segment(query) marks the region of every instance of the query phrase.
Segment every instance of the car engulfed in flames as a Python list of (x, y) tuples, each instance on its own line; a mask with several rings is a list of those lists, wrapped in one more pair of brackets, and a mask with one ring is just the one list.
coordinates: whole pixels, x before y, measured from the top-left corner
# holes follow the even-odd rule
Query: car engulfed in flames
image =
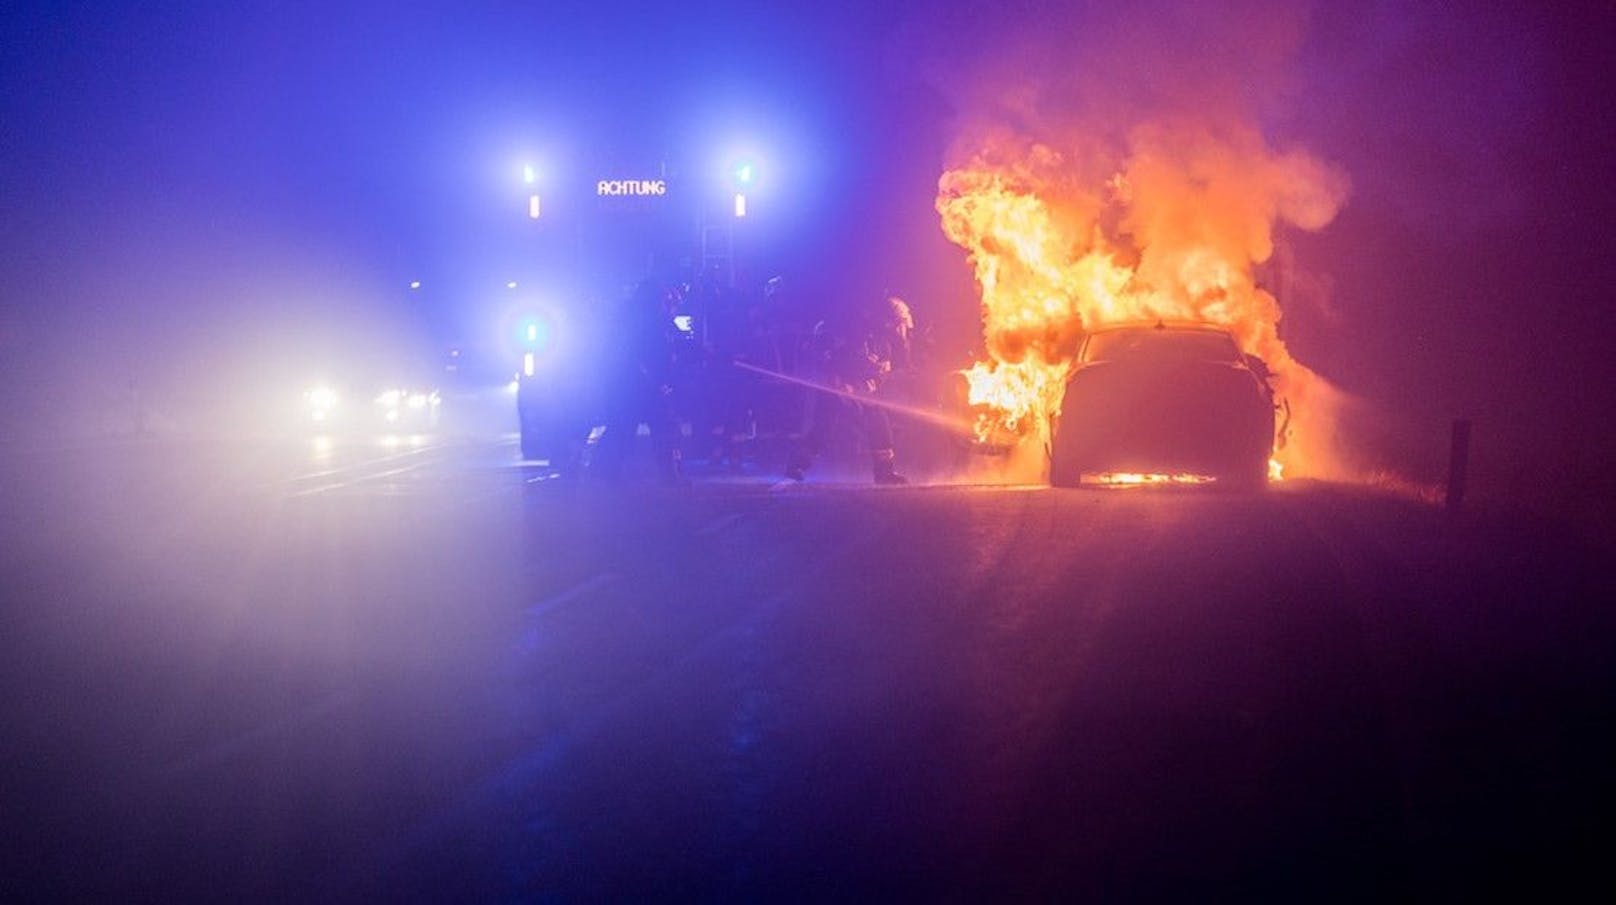
[[(996, 452), (988, 479), (1023, 484), (1042, 480), (1052, 463), (1055, 483), (1073, 483), (1082, 473), (1120, 484), (1220, 482), (1253, 483), (1283, 475), (1331, 478), (1345, 474), (1337, 453), (1337, 417), (1344, 395), (1293, 355), (1281, 332), (1281, 299), (1268, 286), (1290, 290), (1295, 260), (1273, 261), (1281, 230), (1321, 230), (1334, 218), (1348, 191), (1345, 174), (1300, 149), (1275, 146), (1254, 123), (1125, 117), (1080, 128), (1029, 131), (1014, 123), (985, 124), (963, 135), (938, 183), (936, 206), (944, 235), (965, 251), (979, 289), (982, 343), (962, 373), (977, 442)], [(1165, 322), (1156, 338), (1169, 347), (1217, 344), (1212, 359), (1185, 362), (1173, 351), (1113, 358), (1104, 347)], [(1284, 429), (1274, 432), (1276, 397), (1284, 399)]]
[(1206, 324), (1158, 324), (1109, 327), (1087, 335), (1067, 383), (1050, 444), (1050, 482), (1057, 486), (1076, 486), (1086, 479), (1111, 484), (1209, 483), (1248, 489), (1262, 488), (1270, 476), (1278, 410), (1265, 363), (1242, 352), (1234, 337), (1225, 329)]

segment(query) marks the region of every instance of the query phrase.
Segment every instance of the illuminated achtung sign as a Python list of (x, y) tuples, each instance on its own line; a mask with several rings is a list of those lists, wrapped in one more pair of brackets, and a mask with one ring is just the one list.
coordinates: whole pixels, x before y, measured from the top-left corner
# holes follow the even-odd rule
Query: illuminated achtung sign
[(667, 191), (666, 181), (662, 179), (653, 180), (600, 180), (597, 184), (597, 195), (602, 197), (623, 196), (664, 196)]

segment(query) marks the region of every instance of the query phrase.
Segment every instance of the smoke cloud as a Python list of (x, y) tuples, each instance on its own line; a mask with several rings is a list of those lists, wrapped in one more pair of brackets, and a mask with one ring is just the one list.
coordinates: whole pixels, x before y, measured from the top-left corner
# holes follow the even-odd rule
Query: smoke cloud
[[(1195, 4), (1146, 3), (1127, 6), (1029, 4), (1012, 11), (969, 8), (939, 22), (929, 42), (933, 74), (957, 116), (937, 202), (944, 232), (970, 255), (981, 289), (986, 360), (970, 373), (973, 400), (1003, 411), (1000, 427), (1021, 427), (1056, 410), (1067, 369), (1085, 332), (1103, 324), (1162, 317), (1224, 324), (1275, 371), (1277, 389), (1293, 406), (1290, 441), (1278, 457), (1292, 473), (1339, 473), (1332, 428), (1342, 395), (1291, 356), (1279, 334), (1283, 302), (1257, 280), (1285, 228), (1314, 231), (1327, 227), (1348, 197), (1349, 181), (1342, 171), (1297, 145), (1275, 138), (1284, 110), (1297, 101), (1291, 72), (1308, 22), (1305, 8), (1252, 2), (1211, 8)], [(1034, 27), (1002, 28), (999, 17)]]

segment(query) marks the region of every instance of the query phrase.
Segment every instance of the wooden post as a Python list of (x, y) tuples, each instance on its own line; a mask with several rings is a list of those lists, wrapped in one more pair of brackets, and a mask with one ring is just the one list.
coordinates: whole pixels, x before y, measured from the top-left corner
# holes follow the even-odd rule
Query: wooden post
[(1446, 510), (1451, 514), (1457, 514), (1461, 507), (1466, 490), (1470, 440), (1471, 436), (1471, 421), (1464, 419), (1454, 420), (1452, 426), (1449, 473), (1446, 496)]

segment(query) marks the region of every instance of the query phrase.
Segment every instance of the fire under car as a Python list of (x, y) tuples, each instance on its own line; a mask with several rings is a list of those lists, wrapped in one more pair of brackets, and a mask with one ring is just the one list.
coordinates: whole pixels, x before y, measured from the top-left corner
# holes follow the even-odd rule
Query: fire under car
[(1266, 365), (1259, 358), (1243, 354), (1231, 333), (1213, 325), (1160, 323), (1098, 329), (1086, 338), (1066, 387), (1061, 413), (1055, 424), (1050, 451), (1051, 484), (1069, 487), (1088, 481), (1099, 483), (1216, 483), (1248, 490), (1264, 486), (1276, 437), (1276, 404)]

